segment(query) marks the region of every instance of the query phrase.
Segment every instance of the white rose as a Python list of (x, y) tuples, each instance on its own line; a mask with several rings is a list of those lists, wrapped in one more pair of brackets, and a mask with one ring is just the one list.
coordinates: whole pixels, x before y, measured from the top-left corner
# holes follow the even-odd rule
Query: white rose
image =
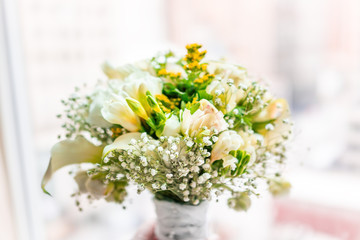
[(106, 128), (111, 126), (112, 124), (105, 120), (101, 114), (101, 110), (105, 102), (109, 100), (109, 92), (104, 89), (100, 87), (98, 87), (95, 91), (91, 97), (92, 101), (89, 107), (89, 114), (87, 118), (87, 122), (91, 125), (93, 126), (102, 127)]
[(132, 73), (122, 81), (115, 79), (109, 81), (110, 88), (116, 93), (124, 97), (130, 97), (140, 102), (147, 112), (149, 114), (151, 110), (147, 102), (146, 97), (146, 92), (148, 91), (154, 96), (158, 95), (162, 93), (162, 88), (163, 84), (161, 79), (153, 76), (146, 72), (138, 70)]
[(173, 115), (168, 119), (167, 119), (162, 135), (167, 136), (174, 136), (180, 133), (180, 123), (177, 117), (178, 116)]
[[(219, 80), (215, 79), (207, 86), (206, 91), (207, 93), (212, 95), (218, 108), (224, 113), (230, 112), (234, 108), (235, 108), (238, 102), (243, 99), (246, 95), (246, 91), (244, 87), (246, 88), (250, 86), (251, 82), (247, 76), (246, 70), (244, 68), (231, 64), (216, 62), (209, 62), (208, 69), (209, 73), (213, 74), (219, 78)], [(222, 102), (220, 104), (216, 99), (218, 99)]]
[(210, 74), (213, 74), (218, 76), (224, 79), (231, 79), (233, 80), (236, 87), (240, 85), (238, 84), (242, 84), (248, 86), (252, 83), (248, 80), (246, 69), (240, 66), (228, 63), (216, 61), (210, 61), (207, 68)]
[(238, 150), (243, 144), (244, 146), (244, 142), (241, 136), (236, 133), (235, 131), (229, 130), (221, 133), (216, 143), (215, 143), (211, 152), (211, 162), (213, 162), (217, 160), (222, 159), (227, 156), (228, 156), (230, 151), (234, 150)]
[(131, 109), (125, 99), (121, 96), (116, 95), (112, 94), (112, 99), (106, 102), (103, 107), (101, 111), (103, 117), (109, 122), (115, 124), (119, 124), (123, 127), (129, 131), (134, 132), (139, 131), (141, 128), (141, 123), (139, 118)]
[[(147, 92), (145, 91), (150, 91), (153, 96), (157, 95), (162, 93), (162, 80), (149, 74), (148, 72), (135, 72), (131, 74), (126, 78), (124, 83), (121, 88), (128, 96), (135, 99), (139, 101), (142, 99), (141, 94), (145, 94)], [(142, 86), (142, 92), (139, 91), (141, 85)]]
[[(125, 65), (116, 69), (107, 64), (104, 64), (103, 69), (110, 79), (108, 82), (108, 89), (101, 86), (97, 88), (91, 97), (93, 101), (90, 105), (89, 110), (89, 114), (87, 121), (92, 125), (102, 127), (110, 127), (112, 123), (120, 124), (119, 121), (126, 125), (129, 125), (129, 129), (134, 129), (133, 125), (135, 123), (134, 118), (131, 118), (132, 121), (128, 124), (124, 123), (124, 121), (115, 119), (115, 114), (109, 114), (109, 106), (114, 111), (118, 112), (119, 109), (124, 109), (122, 104), (118, 104), (125, 101), (116, 99), (123, 97), (123, 98), (130, 97), (139, 101), (148, 112), (150, 110), (145, 97), (146, 91), (150, 91), (154, 95), (161, 94), (162, 90), (162, 83), (161, 79), (153, 76), (146, 72), (142, 71), (140, 67), (135, 65)], [(105, 108), (103, 115), (102, 113), (102, 109)], [(126, 116), (124, 117), (126, 118), (132, 115)], [(117, 110), (113, 109), (117, 107)], [(113, 96), (118, 95), (118, 97)]]
[[(206, 91), (207, 93), (212, 95), (215, 100), (215, 104), (217, 104), (218, 105), (220, 110), (225, 113), (229, 112), (236, 107), (237, 103), (243, 98), (245, 97), (245, 91), (241, 89), (239, 89), (234, 86), (229, 86), (226, 82), (217, 80), (214, 80), (207, 86)], [(220, 99), (222, 103), (223, 104), (218, 104), (215, 99)], [(218, 92), (222, 92), (219, 96)]]

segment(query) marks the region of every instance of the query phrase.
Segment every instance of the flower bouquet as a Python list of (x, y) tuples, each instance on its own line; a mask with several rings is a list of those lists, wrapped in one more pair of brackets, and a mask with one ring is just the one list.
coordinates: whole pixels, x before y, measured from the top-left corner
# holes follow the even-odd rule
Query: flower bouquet
[(89, 199), (101, 199), (122, 204), (126, 198), (128, 184), (136, 184), (139, 194), (146, 189), (153, 194), (158, 218), (155, 232), (158, 240), (177, 239), (206, 239), (206, 209), (209, 201), (223, 194), (228, 198), (227, 202), (229, 207), (239, 211), (249, 209), (251, 201), (250, 197), (259, 195), (258, 184), (262, 182), (267, 183), (271, 192), (276, 195), (287, 192), (290, 186), (281, 176), (285, 158), (286, 143), (291, 133), (292, 125), (288, 105), (285, 99), (275, 99), (268, 90), (255, 79), (249, 76), (245, 68), (219, 61), (205, 60), (206, 51), (201, 51), (201, 44), (186, 45), (187, 52), (184, 57), (178, 57), (171, 52), (129, 65), (114, 68), (107, 64), (103, 65), (103, 70), (108, 79), (98, 84), (89, 95), (81, 95), (78, 91), (63, 103), (66, 108), (65, 113), (66, 123), (62, 126), (66, 129), (65, 139), (54, 145), (51, 151), (51, 160), (42, 182), (42, 188), (46, 193), (45, 186), (55, 171), (66, 165), (88, 163), (86, 168), (80, 168), (73, 174), (79, 188), (75, 196), (86, 194)]

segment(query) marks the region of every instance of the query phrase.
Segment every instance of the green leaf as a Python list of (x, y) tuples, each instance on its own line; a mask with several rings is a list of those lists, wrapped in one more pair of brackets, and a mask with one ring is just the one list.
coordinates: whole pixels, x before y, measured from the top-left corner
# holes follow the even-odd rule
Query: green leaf
[[(181, 101), (180, 107), (183, 111), (186, 107), (186, 103), (183, 101)], [(181, 121), (182, 121), (182, 120), (181, 119)]]
[(234, 210), (239, 211), (247, 211), (251, 205), (251, 200), (247, 192), (237, 192), (236, 197), (230, 198), (228, 199), (228, 203)]
[(163, 190), (165, 191), (159, 191), (155, 192), (154, 197), (155, 195), (155, 199), (163, 201), (174, 202), (182, 204), (186, 204), (182, 199), (181, 197), (176, 194), (172, 191), (168, 190)]
[(185, 93), (182, 92), (178, 89), (171, 83), (164, 83), (163, 88), (163, 92), (166, 96), (174, 98), (181, 98)]
[(207, 93), (206, 90), (202, 90), (198, 91), (199, 100), (200, 99), (212, 100), (213, 98), (213, 96)]
[(79, 135), (73, 140), (66, 139), (68, 140), (61, 141), (54, 145), (51, 151), (51, 156), (49, 164), (41, 183), (41, 187), (44, 192), (50, 195), (46, 190), (45, 187), (48, 182), (53, 174), (59, 169), (65, 166), (74, 164), (89, 163), (100, 163), (103, 150), (105, 146), (96, 146), (80, 135)]
[(291, 188), (291, 184), (287, 181), (283, 179), (279, 178), (274, 178), (276, 179), (270, 179), (268, 183), (269, 185), (269, 191), (275, 196), (279, 196), (288, 194)]
[(245, 151), (239, 150), (235, 150), (237, 151), (231, 151), (230, 154), (238, 159), (238, 162), (235, 170), (231, 171), (231, 175), (234, 177), (237, 177), (244, 173), (246, 169), (246, 167), (250, 160), (250, 155)]
[(219, 159), (221, 160), (218, 160), (214, 161), (211, 165), (214, 170), (217, 170), (221, 168), (222, 166), (223, 160)]
[(197, 109), (198, 110), (200, 106), (200, 103), (195, 103), (197, 104), (193, 104), (190, 108), (190, 111), (191, 115), (195, 113)]
[(252, 127), (255, 132), (257, 132), (266, 128), (264, 127), (268, 124), (274, 123), (273, 122), (277, 119), (270, 119), (272, 120), (268, 120), (263, 122), (258, 122), (252, 123)]
[(165, 124), (159, 126), (158, 127), (155, 132), (156, 136), (159, 137), (161, 136), (163, 131), (164, 131)]

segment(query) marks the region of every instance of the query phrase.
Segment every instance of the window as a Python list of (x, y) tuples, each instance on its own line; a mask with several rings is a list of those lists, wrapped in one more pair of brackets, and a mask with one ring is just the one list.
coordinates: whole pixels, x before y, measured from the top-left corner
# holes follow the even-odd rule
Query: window
[[(254, 202), (254, 207), (245, 215), (222, 209), (215, 203), (211, 214), (219, 220), (214, 223), (228, 222), (229, 232), (241, 229), (235, 238), (260, 239), (289, 239), (289, 235), (297, 239), (355, 239), (360, 236), (358, 220), (360, 196), (356, 190), (360, 183), (360, 63), (360, 3), (356, 0), (326, 0), (289, 2), (284, 0), (260, 1), (231, 0), (223, 1), (158, 0), (154, 1), (94, 0), (53, 1), (41, 0), (4, 0), (1, 15), (1, 80), (1, 141), (3, 159), (0, 163), (6, 171), (8, 177), (0, 182), (8, 181), (8, 190), (12, 193), (7, 202), (13, 205), (14, 226), (20, 226), (23, 232), (31, 233), (27, 239), (87, 239), (112, 238), (129, 239), (143, 222), (150, 221), (154, 216), (150, 195), (137, 196), (135, 190), (126, 211), (117, 206), (100, 202), (95, 204), (95, 208), (84, 203), (85, 212), (79, 213), (70, 195), (76, 187), (71, 177), (67, 175), (68, 169), (63, 169), (56, 174), (49, 187), (55, 197), (51, 198), (41, 193), (39, 183), (48, 161), (50, 148), (56, 142), (61, 123), (54, 115), (62, 112), (61, 99), (72, 93), (74, 86), (91, 85), (103, 77), (99, 66), (105, 61), (118, 65), (150, 56), (158, 51), (173, 48), (181, 52), (184, 45), (191, 42), (200, 42), (208, 49), (209, 57), (218, 58), (226, 56), (230, 61), (242, 64), (251, 72), (266, 77), (278, 96), (290, 99), (296, 123), (295, 137), (289, 157), (289, 169), (287, 174), (293, 185), (292, 193), (287, 200), (274, 200), (266, 196)], [(249, 226), (255, 223), (265, 231), (254, 231)], [(319, 225), (314, 218), (324, 223)], [(340, 226), (335, 232), (334, 225)]]

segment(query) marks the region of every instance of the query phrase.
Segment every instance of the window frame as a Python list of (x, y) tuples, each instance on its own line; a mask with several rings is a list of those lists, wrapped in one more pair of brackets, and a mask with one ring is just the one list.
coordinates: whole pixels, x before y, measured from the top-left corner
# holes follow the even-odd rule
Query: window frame
[(5, 166), (5, 181), (8, 185), (4, 191), (8, 194), (9, 204), (8, 208), (13, 220), (13, 229), (8, 229), (10, 233), (14, 231), (16, 239), (27, 240), (44, 240), (41, 230), (42, 224), (40, 220), (38, 211), (40, 210), (37, 191), (40, 191), (40, 185), (35, 173), (36, 164), (32, 145), (33, 141), (29, 111), (29, 107), (24, 75), (23, 54), (18, 21), (17, 0), (2, 0), (0, 3), (0, 34), (0, 65), (0, 145), (2, 148), (2, 165)]

